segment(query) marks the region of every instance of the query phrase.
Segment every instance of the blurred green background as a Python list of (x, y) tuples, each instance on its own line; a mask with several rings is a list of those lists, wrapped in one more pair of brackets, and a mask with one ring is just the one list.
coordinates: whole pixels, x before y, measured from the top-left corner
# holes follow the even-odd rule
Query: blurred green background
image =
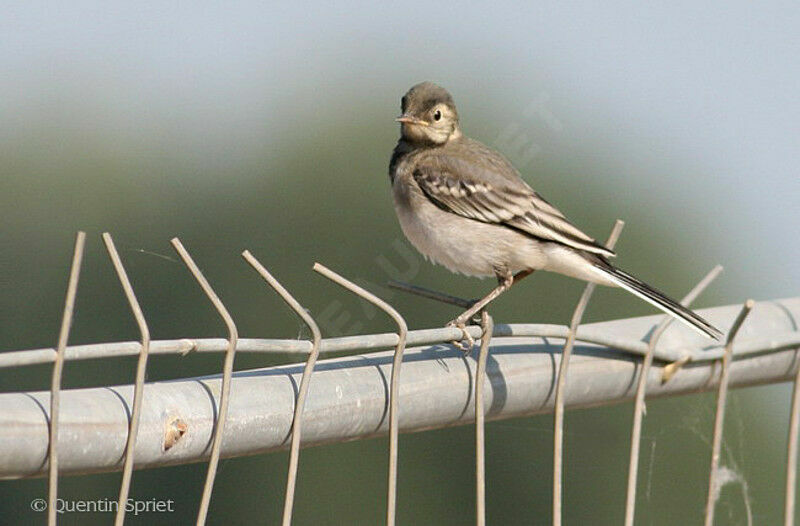
[[(707, 306), (798, 295), (800, 177), (796, 173), (800, 116), (798, 55), (800, 11), (795, 3), (734, 3), (716, 9), (684, 1), (661, 7), (617, 0), (611, 3), (466, 6), (409, 2), (391, 7), (362, 4), (160, 3), (22, 3), (4, 6), (0, 27), (0, 351), (54, 346), (56, 342), (74, 234), (81, 228), (90, 234), (71, 343), (135, 340), (138, 334), (99, 237), (103, 230), (113, 233), (155, 338), (224, 336), (224, 328), (167, 241), (176, 234), (183, 240), (248, 337), (307, 337), (301, 324), (238, 256), (247, 247), (318, 317), (327, 336), (391, 330), (392, 325), (310, 271), (316, 260), (366, 284), (398, 307), (413, 328), (437, 327), (457, 314), (452, 309), (384, 289), (386, 279), (397, 277), (467, 297), (480, 296), (492, 283), (458, 276), (423, 261), (403, 239), (391, 203), (386, 165), (399, 132), (393, 120), (405, 89), (422, 80), (436, 80), (454, 94), (466, 133), (505, 152), (534, 187), (590, 233), (603, 240), (617, 217), (627, 221), (618, 249), (620, 266), (678, 297), (718, 262), (727, 270), (696, 305)], [(637, 517), (640, 524), (698, 523), (706, 492), (713, 396), (701, 395), (648, 402)], [(730, 403), (723, 462), (741, 478), (722, 489), (717, 523), (745, 524), (745, 495), (758, 525), (781, 520), (789, 387), (780, 385), (736, 390)], [(622, 522), (631, 407), (626, 405), (567, 413), (565, 524), (616, 524)], [(376, 524), (383, 521), (386, 439), (306, 449), (301, 457), (295, 512), (296, 524)], [(398, 512), (399, 524), (463, 524), (473, 522), (473, 430), (467, 427), (402, 436)], [(550, 522), (551, 415), (487, 424), (488, 521), (492, 524), (538, 524)], [(282, 509), (286, 453), (221, 461), (210, 512), (209, 524), (277, 523)], [(493, 305), (497, 321), (566, 323), (583, 285), (563, 277), (538, 274)], [(131, 497), (176, 500), (176, 513), (128, 518), (130, 524), (183, 524), (193, 522), (206, 467), (200, 464), (135, 473)], [(31, 499), (46, 496), (46, 480), (0, 481), (0, 524), (42, 523), (46, 518), (29, 510)], [(66, 364), (65, 388), (130, 383), (134, 359)], [(147, 373), (150, 381), (213, 373), (221, 368), (221, 355), (154, 358)], [(598, 290), (585, 317), (589, 321), (652, 314), (651, 307), (619, 291)], [(120, 474), (62, 478), (58, 495), (66, 499), (115, 498)], [(48, 388), (50, 366), (0, 371), (2, 392)], [(239, 356), (237, 370), (285, 362), (289, 357)], [(62, 524), (107, 524), (110, 515), (67, 514)]]

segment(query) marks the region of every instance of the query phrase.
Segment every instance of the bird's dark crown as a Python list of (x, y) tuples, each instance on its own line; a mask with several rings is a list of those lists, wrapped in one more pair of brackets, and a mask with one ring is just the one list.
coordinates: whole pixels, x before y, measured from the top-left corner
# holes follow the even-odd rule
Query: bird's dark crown
[(401, 103), (403, 113), (421, 114), (429, 110), (437, 104), (445, 104), (450, 108), (457, 119), (456, 107), (452, 97), (448, 91), (441, 87), (431, 82), (426, 81), (415, 85), (403, 96)]

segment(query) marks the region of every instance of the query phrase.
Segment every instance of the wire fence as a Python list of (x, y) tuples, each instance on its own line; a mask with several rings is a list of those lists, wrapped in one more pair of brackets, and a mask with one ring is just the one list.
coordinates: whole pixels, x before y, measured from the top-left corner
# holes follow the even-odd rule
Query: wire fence
[[(728, 389), (735, 386), (793, 381), (785, 488), (785, 525), (794, 524), (800, 405), (800, 369), (798, 365), (800, 297), (702, 310), (703, 316), (719, 326), (729, 327), (725, 345), (708, 345), (708, 340), (683, 329), (667, 331), (671, 318), (657, 316), (580, 325), (594, 286), (588, 285), (576, 308), (569, 327), (543, 324), (496, 324), (485, 309), (478, 324), (465, 329), (481, 345), (474, 361), (449, 344), (464, 336), (458, 328), (408, 330), (404, 318), (389, 304), (330, 269), (316, 263), (315, 271), (384, 311), (397, 324), (397, 332), (324, 339), (313, 317), (250, 252), (242, 256), (312, 331), (311, 341), (239, 338), (235, 322), (180, 240), (172, 239), (173, 246), (228, 328), (228, 338), (151, 341), (148, 326), (110, 234), (102, 237), (140, 332), (140, 341), (70, 346), (68, 340), (86, 235), (77, 234), (57, 348), (0, 353), (0, 369), (45, 363), (54, 363), (50, 392), (0, 393), (0, 479), (48, 475), (48, 524), (55, 524), (59, 475), (122, 470), (115, 524), (123, 525), (133, 470), (207, 460), (208, 468), (195, 523), (205, 525), (219, 459), (288, 448), (290, 453), (282, 524), (291, 524), (301, 445), (321, 444), (389, 434), (386, 524), (395, 524), (399, 433), (475, 422), (476, 524), (485, 524), (485, 420), (554, 412), (553, 524), (561, 524), (564, 409), (634, 400), (627, 490), (625, 498), (625, 525), (634, 524), (642, 424), (645, 398), (717, 389), (705, 523), (713, 524)], [(112, 358), (139, 355), (134, 385), (60, 391), (64, 361)], [(165, 382), (144, 383), (148, 357), (157, 354), (185, 355), (197, 352), (225, 353), (222, 375)], [(234, 354), (239, 353), (295, 353), (306, 358), (302, 365), (287, 365), (233, 373)], [(436, 300), (463, 305), (469, 301), (403, 284), (404, 289)], [(718, 267), (710, 271), (681, 302), (688, 306), (722, 270)], [(317, 361), (320, 353), (358, 351), (362, 355)], [(623, 225), (617, 222), (607, 243), (612, 247)], [(102, 427), (104, 440), (92, 439)], [(93, 440), (91, 451), (83, 446)]]

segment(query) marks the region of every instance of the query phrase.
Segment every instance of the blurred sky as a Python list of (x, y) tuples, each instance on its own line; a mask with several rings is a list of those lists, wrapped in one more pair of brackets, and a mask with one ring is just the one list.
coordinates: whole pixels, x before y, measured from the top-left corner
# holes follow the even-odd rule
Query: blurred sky
[[(645, 204), (673, 238), (652, 240), (670, 247), (707, 244), (707, 260), (725, 262), (732, 282), (760, 277), (756, 291), (761, 298), (786, 294), (800, 286), (797, 269), (800, 180), (797, 171), (800, 130), (800, 31), (800, 10), (796, 3), (728, 3), (715, 7), (690, 1), (646, 6), (639, 2), (494, 4), (487, 8), (408, 2), (391, 7), (366, 3), (182, 3), (26, 2), (5, 5), (0, 20), (0, 63), (5, 81), (0, 84), (0, 140), (6, 150), (32, 141), (52, 153), (81, 137), (129, 156), (153, 155), (165, 142), (215, 174), (259, 150), (268, 150), (284, 138), (309, 136), (327, 121), (350, 120), (349, 130), (376, 126), (375, 115), (392, 135), (399, 97), (411, 84), (426, 79), (437, 81), (455, 93), (467, 132), (490, 143), (505, 131), (516, 130), (547, 155), (568, 159), (590, 154), (594, 172), (574, 174), (573, 189), (608, 185), (610, 194), (627, 193)], [(543, 99), (558, 127), (523, 112)], [(537, 182), (534, 163), (520, 168), (537, 189), (549, 196), (547, 181)], [(609, 221), (618, 215), (648, 231), (647, 219), (609, 208)], [(585, 195), (575, 195), (572, 203), (556, 202), (569, 212), (580, 208)], [(357, 172), (362, 151), (348, 152)], [(592, 231), (600, 238), (606, 225)], [(335, 138), (344, 149), (348, 138)], [(589, 153), (578, 146), (593, 143)], [(262, 177), (280, 177), (265, 170)], [(191, 184), (204, 184), (200, 175)]]

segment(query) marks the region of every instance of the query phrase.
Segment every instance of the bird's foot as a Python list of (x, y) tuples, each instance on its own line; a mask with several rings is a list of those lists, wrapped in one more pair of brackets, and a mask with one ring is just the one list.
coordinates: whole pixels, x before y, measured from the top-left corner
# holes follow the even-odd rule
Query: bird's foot
[(467, 356), (471, 352), (475, 342), (474, 338), (467, 332), (465, 321), (459, 317), (449, 322), (446, 326), (449, 327), (455, 327), (461, 330), (462, 334), (461, 340), (456, 340), (450, 342)]

